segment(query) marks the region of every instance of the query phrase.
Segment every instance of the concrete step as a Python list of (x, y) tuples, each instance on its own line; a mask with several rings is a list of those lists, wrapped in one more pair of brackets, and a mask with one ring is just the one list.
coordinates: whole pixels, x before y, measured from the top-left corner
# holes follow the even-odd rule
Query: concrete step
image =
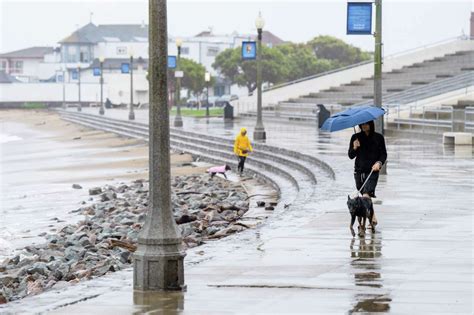
[[(249, 165), (249, 170), (256, 175), (269, 180), (276, 184), (280, 190), (285, 191), (287, 201), (293, 198), (306, 198), (313, 193), (316, 182), (316, 175), (320, 175), (316, 169), (322, 170), (333, 178), (335, 174), (328, 165), (316, 158), (288, 150), (258, 143), (254, 147), (258, 149), (252, 155), (252, 161)], [(231, 163), (236, 163), (235, 156), (232, 151), (234, 140), (202, 134), (198, 134), (173, 128), (170, 131), (171, 143), (173, 148), (189, 152), (216, 163), (224, 161)], [(143, 123), (124, 121), (86, 114), (61, 111), (61, 115), (67, 120), (82, 124), (94, 128), (116, 133), (130, 137), (136, 137), (147, 141), (148, 133), (148, 126)]]

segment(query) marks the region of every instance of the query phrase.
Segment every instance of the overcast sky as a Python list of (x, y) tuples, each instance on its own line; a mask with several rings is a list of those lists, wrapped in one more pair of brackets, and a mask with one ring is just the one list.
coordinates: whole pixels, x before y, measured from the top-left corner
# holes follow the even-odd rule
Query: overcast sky
[[(168, 0), (169, 33), (178, 36), (190, 36), (212, 27), (215, 34), (246, 33), (255, 32), (254, 21), (260, 10), (266, 21), (265, 29), (269, 30), (282, 39), (297, 42), (305, 42), (318, 35), (325, 34), (336, 36), (364, 49), (373, 51), (373, 37), (364, 35), (345, 35), (346, 27), (346, 0), (271, 0), (240, 1), (230, 0), (209, 1), (191, 0)], [(143, 21), (148, 24), (148, 0), (82, 0), (56, 0), (52, 1), (36, 0), (0, 0), (0, 53), (33, 46), (52, 46), (79, 27), (88, 23), (92, 14), (92, 22), (96, 24), (139, 24)], [(470, 13), (474, 8), (474, 0), (383, 0), (383, 39), (385, 46), (385, 55), (391, 54), (461, 35), (462, 31), (469, 35), (469, 25)]]

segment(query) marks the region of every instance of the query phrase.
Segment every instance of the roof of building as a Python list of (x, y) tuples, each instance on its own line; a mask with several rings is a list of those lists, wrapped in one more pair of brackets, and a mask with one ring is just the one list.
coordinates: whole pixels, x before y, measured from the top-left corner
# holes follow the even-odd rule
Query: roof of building
[(47, 54), (53, 53), (54, 49), (53, 47), (31, 47), (27, 48), (2, 54), (0, 54), (0, 58), (42, 58)]
[[(76, 44), (80, 43), (85, 44), (95, 44), (99, 42), (119, 41), (122, 42), (133, 42), (148, 41), (148, 25), (141, 24), (122, 24), (100, 25), (89, 23), (76, 31), (61, 41), (62, 44)], [(277, 46), (286, 42), (269, 31), (264, 30), (262, 40), (265, 45)], [(195, 37), (219, 37), (213, 34), (212, 30), (206, 30), (196, 35)], [(255, 40), (258, 35), (254, 34), (245, 36)], [(237, 36), (234, 34), (230, 36)]]
[(90, 23), (76, 31), (69, 36), (59, 42), (64, 44), (71, 43), (79, 43), (94, 44), (100, 42), (115, 40), (126, 42), (141, 41), (142, 38), (148, 38), (148, 26), (135, 24), (135, 25), (120, 24), (106, 25), (97, 25)]
[[(272, 46), (277, 46), (285, 43), (287, 42), (283, 40), (269, 31), (265, 31), (265, 29), (262, 33), (262, 43), (266, 45), (270, 44)], [(251, 35), (250, 37), (254, 40), (256, 40), (257, 39), (257, 35)]]
[(9, 83), (20, 82), (20, 81), (8, 74), (4, 71), (0, 71), (0, 84)]

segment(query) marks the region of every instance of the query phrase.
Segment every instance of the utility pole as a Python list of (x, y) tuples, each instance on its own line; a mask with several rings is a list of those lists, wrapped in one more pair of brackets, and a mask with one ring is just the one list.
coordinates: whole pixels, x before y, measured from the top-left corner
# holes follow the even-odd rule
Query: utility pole
[[(383, 66), (382, 54), (382, 0), (375, 0), (376, 17), (375, 38), (375, 45), (374, 68), (374, 105), (381, 108), (382, 106), (383, 95), (382, 94), (382, 64)], [(375, 122), (375, 131), (383, 135), (384, 133), (384, 116), (380, 116)], [(380, 174), (387, 175), (387, 166), (385, 163), (380, 171)]]
[(150, 60), (149, 73), (150, 106), (149, 112), (149, 208), (144, 226), (142, 228), (138, 237), (138, 247), (133, 257), (134, 273), (133, 281), (135, 290), (142, 291), (182, 291), (186, 289), (184, 282), (184, 259), (185, 253), (183, 249), (181, 235), (176, 225), (172, 210), (171, 193), (170, 144), (168, 95), (167, 82), (167, 57), (168, 53), (167, 26), (167, 9), (166, 0), (149, 0), (149, 56)]
[[(376, 18), (375, 25), (375, 44), (374, 67), (374, 105), (378, 107), (382, 107), (382, 44), (382, 0), (375, 0)], [(384, 133), (383, 116), (382, 116), (376, 120), (375, 125), (375, 131), (382, 134)]]

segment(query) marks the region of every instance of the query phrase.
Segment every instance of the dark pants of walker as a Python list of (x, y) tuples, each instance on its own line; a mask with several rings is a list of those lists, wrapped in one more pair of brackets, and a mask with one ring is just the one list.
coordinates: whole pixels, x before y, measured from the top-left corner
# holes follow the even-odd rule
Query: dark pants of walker
[(356, 186), (358, 190), (362, 187), (363, 184), (366, 180), (368, 181), (367, 182), (361, 192), (361, 194), (363, 194), (367, 193), (370, 197), (375, 198), (376, 198), (375, 194), (375, 190), (378, 182), (379, 173), (374, 171), (368, 180), (366, 179), (370, 173), (360, 172), (355, 172), (354, 175)]
[(245, 160), (246, 162), (246, 157), (244, 156), (239, 156), (238, 170), (239, 172), (243, 172), (244, 168)]

